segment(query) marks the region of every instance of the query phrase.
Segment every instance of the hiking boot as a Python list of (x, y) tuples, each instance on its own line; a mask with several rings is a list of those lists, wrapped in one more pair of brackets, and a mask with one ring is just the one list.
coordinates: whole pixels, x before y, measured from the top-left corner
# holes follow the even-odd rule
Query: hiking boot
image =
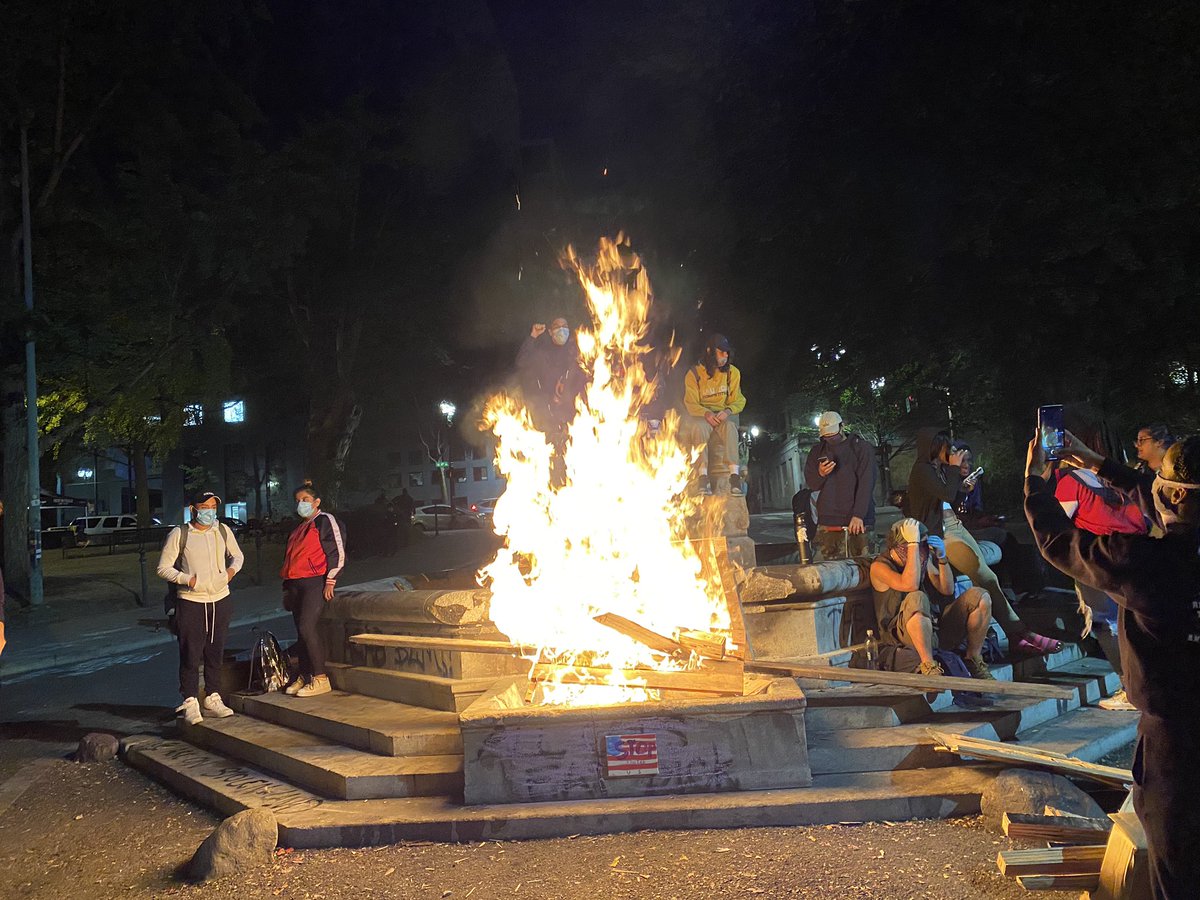
[(284, 690), (285, 695), (294, 696), (305, 686), (307, 682), (304, 676), (298, 674), (287, 686)]
[(207, 694), (203, 702), (203, 713), (214, 718), (222, 718), (229, 717), (234, 715), (234, 711), (227, 706), (222, 699), (219, 693), (214, 692)]
[(917, 673), (921, 675), (938, 676), (944, 676), (945, 672), (936, 660), (932, 660), (929, 662), (922, 662)]
[(980, 655), (973, 657), (964, 657), (964, 663), (972, 678), (983, 680), (997, 680), (994, 675), (990, 672), (990, 668)]
[(308, 684), (298, 690), (295, 695), (300, 698), (306, 698), (328, 693), (332, 690), (328, 675), (314, 675)]
[(202, 722), (202, 716), (199, 704), (196, 697), (187, 697), (175, 711), (180, 714), (180, 718), (188, 725), (196, 725)]
[(1129, 700), (1125, 689), (1120, 689), (1109, 697), (1100, 700), (1097, 705), (1101, 708), (1108, 710), (1136, 710), (1136, 707)]
[(733, 472), (729, 477), (729, 491), (731, 495), (738, 496), (745, 496), (745, 486), (739, 474)]

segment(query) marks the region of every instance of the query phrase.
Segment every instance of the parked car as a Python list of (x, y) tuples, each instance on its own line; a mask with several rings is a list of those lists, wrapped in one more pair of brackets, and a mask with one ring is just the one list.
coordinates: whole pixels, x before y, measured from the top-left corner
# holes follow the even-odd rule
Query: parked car
[[(131, 514), (88, 516), (75, 518), (69, 526), (47, 530), (60, 531), (69, 531), (74, 532), (76, 543), (81, 546), (86, 546), (91, 539), (109, 535), (136, 532), (138, 528), (137, 517)], [(163, 523), (154, 517), (151, 521), (151, 528), (163, 528)]]
[(426, 530), (435, 529), (435, 512), (437, 519), (437, 527), (450, 529), (457, 528), (478, 528), (483, 526), (485, 517), (476, 512), (454, 508), (444, 504), (435, 504), (416, 508), (413, 515), (413, 523), (418, 529)]
[(493, 518), (495, 506), (499, 498), (489, 498), (481, 500), (470, 506), (470, 511), (488, 519)]

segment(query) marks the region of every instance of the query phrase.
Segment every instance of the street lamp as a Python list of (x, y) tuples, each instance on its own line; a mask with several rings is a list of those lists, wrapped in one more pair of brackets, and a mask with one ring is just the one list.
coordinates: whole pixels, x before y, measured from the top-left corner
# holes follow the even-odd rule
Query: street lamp
[(440, 412), (446, 419), (448, 424), (452, 423), (453, 418), (457, 411), (455, 404), (447, 400), (442, 400), (439, 405)]
[(756, 439), (760, 435), (761, 431), (757, 425), (750, 426), (749, 433), (751, 438)]

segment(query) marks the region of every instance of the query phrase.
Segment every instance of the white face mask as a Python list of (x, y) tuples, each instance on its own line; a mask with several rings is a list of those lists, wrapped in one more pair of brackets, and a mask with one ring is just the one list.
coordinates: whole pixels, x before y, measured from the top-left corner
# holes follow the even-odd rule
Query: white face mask
[(297, 503), (297, 514), (301, 517), (306, 519), (312, 517), (314, 510), (314, 506), (312, 502), (308, 500), (304, 500)]
[(567, 328), (563, 327), (554, 329), (551, 333), (551, 338), (554, 344), (560, 346), (565, 345), (569, 336), (569, 329)]

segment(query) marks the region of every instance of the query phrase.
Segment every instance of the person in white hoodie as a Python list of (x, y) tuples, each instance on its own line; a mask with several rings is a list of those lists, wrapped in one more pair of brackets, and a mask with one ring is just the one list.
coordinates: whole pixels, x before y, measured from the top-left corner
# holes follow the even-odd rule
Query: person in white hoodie
[(197, 491), (192, 498), (190, 522), (171, 530), (164, 543), (157, 570), (158, 576), (177, 588), (176, 620), (180, 657), (179, 672), (182, 703), (176, 710), (187, 724), (194, 725), (202, 720), (199, 685), (200, 666), (203, 662), (205, 681), (204, 713), (216, 718), (234, 715), (220, 697), (219, 684), (225, 643), (232, 612), (229, 583), (243, 565), (244, 556), (231, 530), (218, 521), (219, 496), (210, 491)]

